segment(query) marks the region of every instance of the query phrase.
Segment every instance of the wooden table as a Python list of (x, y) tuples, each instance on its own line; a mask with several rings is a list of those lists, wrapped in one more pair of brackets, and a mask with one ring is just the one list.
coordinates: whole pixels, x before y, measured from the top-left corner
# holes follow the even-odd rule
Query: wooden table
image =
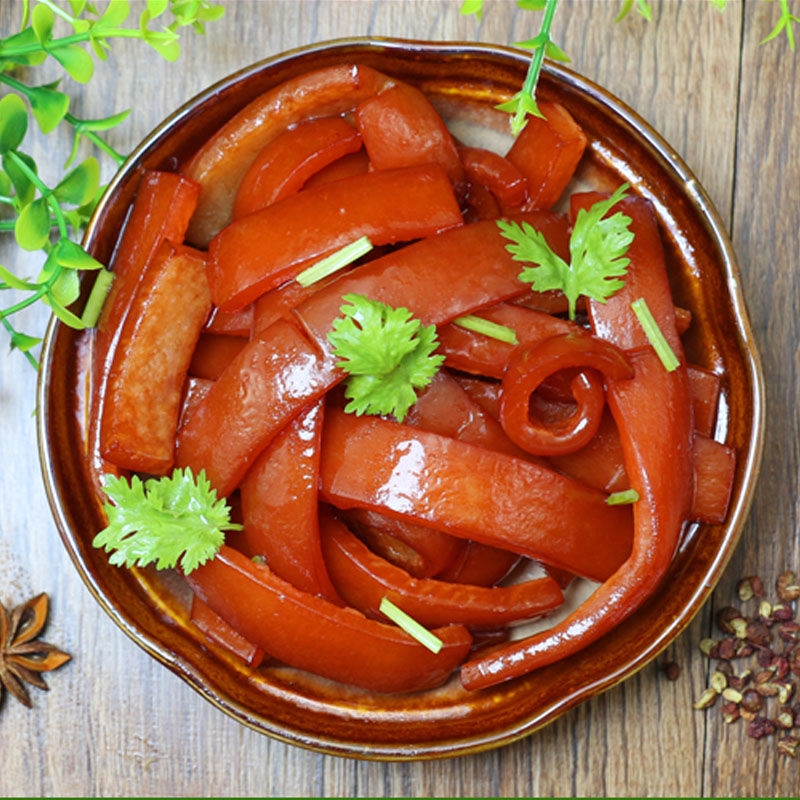
[[(127, 639), (92, 600), (60, 543), (41, 485), (33, 416), (36, 376), (17, 352), (0, 358), (0, 449), (4, 462), (0, 492), (0, 598), (9, 605), (46, 590), (53, 600), (46, 638), (74, 654), (73, 662), (49, 676), (50, 694), (34, 691), (34, 711), (6, 699), (0, 714), (0, 795), (74, 794), (427, 796), (626, 795), (798, 795), (800, 762), (776, 754), (774, 739), (756, 742), (746, 737), (746, 724), (724, 725), (717, 709), (704, 713), (692, 710), (692, 701), (706, 685), (708, 662), (698, 654), (698, 641), (712, 633), (712, 609), (731, 602), (739, 576), (760, 573), (768, 583), (787, 567), (799, 567), (800, 538), (797, 525), (800, 356), (798, 331), (800, 196), (800, 55), (792, 55), (785, 38), (758, 46), (779, 16), (778, 3), (731, 0), (723, 14), (702, 0), (651, 0), (654, 20), (649, 24), (635, 13), (615, 26), (618, 0), (563, 0), (555, 21), (555, 37), (572, 57), (572, 67), (618, 95), (658, 129), (699, 176), (732, 233), (767, 377), (769, 412), (764, 466), (753, 509), (732, 563), (707, 606), (668, 652), (683, 669), (677, 682), (666, 681), (656, 664), (523, 741), (486, 754), (428, 763), (366, 763), (315, 754), (256, 734), (223, 715)], [(209, 25), (206, 38), (187, 36), (181, 61), (169, 66), (139, 42), (115, 42), (108, 65), (100, 64), (88, 90), (66, 81), (77, 117), (98, 117), (132, 106), (131, 119), (108, 137), (122, 151), (130, 148), (173, 108), (218, 79), (254, 61), (304, 43), (363, 34), (441, 40), (519, 41), (535, 34), (536, 15), (518, 10), (512, 0), (488, 0), (482, 23), (459, 15), (459, 0), (242, 0), (229, 3), (225, 19)], [(63, 133), (58, 154), (35, 138), (33, 150), (53, 178), (70, 145)], [(2, 35), (16, 30), (20, 5), (6, 2), (0, 10)], [(4, 245), (0, 261), (26, 271), (13, 246)], [(26, 317), (26, 330), (44, 330), (46, 315), (42, 309)]]

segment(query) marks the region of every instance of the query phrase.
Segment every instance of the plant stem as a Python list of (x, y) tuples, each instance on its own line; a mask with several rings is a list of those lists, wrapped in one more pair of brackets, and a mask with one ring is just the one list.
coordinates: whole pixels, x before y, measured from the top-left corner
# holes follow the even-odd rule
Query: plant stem
[(52, 281), (48, 281), (46, 284), (41, 284), (38, 289), (27, 297), (15, 304), (7, 308), (0, 311), (0, 320), (4, 320), (8, 317), (18, 312), (31, 305), (46, 294), (48, 288)]
[(39, 0), (39, 2), (47, 6), (56, 14), (60, 16), (71, 24), (74, 24), (75, 18), (61, 8), (51, 0)]
[(38, 176), (16, 152), (11, 149), (7, 154), (15, 163), (20, 169), (34, 184), (39, 190), (42, 196), (46, 198), (48, 204), (55, 215), (61, 237), (66, 239), (68, 237), (66, 220), (59, 203), (52, 195), (52, 190), (44, 184)]
[[(0, 232), (11, 232), (15, 230), (16, 224), (16, 220), (2, 220), (0, 223)], [(58, 223), (56, 218), (51, 216), (51, 228), (58, 227)]]
[(64, 119), (78, 131), (82, 135), (89, 139), (92, 143), (109, 156), (120, 166), (127, 160), (127, 156), (121, 154), (117, 151), (109, 144), (93, 131), (83, 129), (81, 125), (83, 121), (75, 117), (70, 113), (66, 113)]
[[(13, 47), (0, 47), (0, 58), (12, 58), (42, 51), (46, 52), (87, 41), (91, 38), (91, 31), (87, 31), (51, 40), (45, 50), (39, 42)], [(141, 30), (135, 29), (120, 29), (116, 28), (97, 32), (101, 37), (142, 38)]]
[[(546, 44), (550, 39), (550, 31), (558, 0), (547, 0), (539, 36), (542, 40), (541, 44), (534, 50), (521, 92), (524, 95), (533, 96), (539, 78), (546, 48)], [(518, 133), (522, 128), (527, 113), (521, 103), (512, 121), (512, 129)]]
[[(112, 158), (120, 167), (127, 160), (127, 156), (124, 156), (118, 152), (109, 144), (93, 131), (83, 129), (81, 123), (84, 121), (74, 117), (71, 113), (67, 112), (64, 117), (64, 120), (74, 127), (79, 133), (87, 138), (96, 146)], [(0, 73), (0, 82), (4, 83), (29, 99), (33, 93), (31, 88), (10, 76)], [(0, 202), (5, 202), (1, 197)]]
[(782, 15), (787, 21), (785, 26), (787, 38), (788, 38), (790, 49), (794, 53), (795, 47), (794, 36), (791, 27), (792, 22), (794, 18), (791, 13), (788, 3), (788, 0), (780, 0)]

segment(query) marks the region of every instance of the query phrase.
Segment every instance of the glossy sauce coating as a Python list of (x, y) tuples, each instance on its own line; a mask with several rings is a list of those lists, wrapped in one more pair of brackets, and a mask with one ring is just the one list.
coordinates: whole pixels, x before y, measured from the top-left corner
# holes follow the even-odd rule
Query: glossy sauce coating
[[(633, 377), (633, 371), (622, 352), (611, 344), (581, 331), (574, 331), (518, 347), (512, 353), (503, 379), (500, 406), (500, 420), (504, 430), (511, 440), (527, 451), (539, 455), (557, 455), (575, 451), (588, 444), (598, 430), (605, 403), (603, 385), (599, 374), (618, 380)], [(564, 419), (548, 425), (531, 417), (530, 408), (531, 397), (547, 378), (557, 372), (576, 367), (588, 367), (571, 379), (571, 386), (576, 405), (576, 410)]]
[(321, 469), (321, 497), (339, 508), (364, 507), (434, 527), (450, 534), (518, 552), (596, 580), (604, 580), (627, 558), (630, 546), (630, 509), (605, 505), (604, 494), (534, 464), (445, 437), (372, 417), (357, 418), (331, 408), (325, 423)]
[(492, 587), (472, 586), (429, 579), (416, 579), (373, 553), (340, 523), (324, 516), (321, 522), (323, 547), (332, 578), (342, 596), (352, 606), (373, 617), (378, 618), (381, 599), (385, 596), (423, 625), (431, 627), (447, 624), (458, 623), (477, 628), (493, 628), (518, 620), (534, 618), (553, 610), (564, 601), (557, 583), (549, 578), (536, 579), (508, 587)]
[(266, 291), (294, 277), (306, 266), (365, 236), (376, 246), (426, 237), (461, 225), (463, 221), (450, 183), (439, 165), (423, 165), (358, 175), (294, 194), (230, 224), (215, 237), (209, 247), (209, 283), (215, 304), (226, 311), (233, 311), (251, 302)]
[(344, 155), (358, 151), (362, 147), (359, 133), (341, 117), (327, 117), (301, 123), (283, 132), (266, 145), (245, 174), (238, 188), (233, 213), (234, 220), (255, 212), (299, 190), (312, 175)]
[(336, 606), (321, 598), (302, 592), (231, 548), (224, 546), (216, 557), (186, 576), (187, 581), (208, 606), (249, 640), (261, 646), (266, 652), (285, 663), (336, 680), (380, 692), (408, 692), (429, 689), (444, 683), (467, 654), (472, 640), (464, 626), (452, 625), (432, 631), (445, 643), (438, 654), (432, 653), (396, 626), (370, 620), (354, 609)]
[[(441, 324), (478, 309), (524, 293), (527, 288), (517, 280), (519, 266), (505, 248), (505, 242), (494, 222), (487, 221), (469, 225), (414, 243), (365, 265), (352, 274), (346, 274), (299, 306), (295, 312), (310, 336), (325, 353), (331, 349), (326, 336), (340, 312), (343, 294), (356, 293), (393, 306), (407, 308), (425, 324)], [(542, 231), (548, 242), (558, 241), (567, 231), (566, 218), (551, 212), (533, 212), (526, 217), (533, 226)]]
[(344, 64), (322, 68), (291, 79), (257, 97), (216, 132), (195, 155), (183, 171), (185, 176), (197, 182), (201, 188), (197, 209), (188, 232), (189, 240), (198, 245), (206, 245), (231, 219), (235, 195), (242, 177), (264, 146), (292, 124), (314, 117), (339, 115), (355, 108), (359, 103), (394, 81), (370, 67)]
[(465, 186), (464, 170), (452, 137), (441, 117), (421, 91), (406, 84), (397, 84), (383, 90), (378, 94), (360, 104), (355, 110), (355, 119), (362, 136), (367, 154), (374, 169), (383, 170), (407, 166), (435, 163), (443, 166), (458, 195), (462, 193)]
[(319, 400), (308, 407), (276, 436), (250, 469), (241, 485), (242, 510), (245, 521), (243, 535), (245, 552), (251, 556), (263, 556), (272, 572), (303, 591), (322, 596), (334, 603), (341, 603), (329, 579), (320, 548), (317, 495), (324, 401)]
[(222, 497), (231, 494), (266, 444), (309, 403), (318, 398), (341, 377), (338, 370), (319, 356), (306, 339), (289, 323), (278, 321), (262, 337), (249, 342), (215, 383), (179, 434), (176, 461), (178, 466), (190, 466), (196, 472), (204, 468), (212, 485)]

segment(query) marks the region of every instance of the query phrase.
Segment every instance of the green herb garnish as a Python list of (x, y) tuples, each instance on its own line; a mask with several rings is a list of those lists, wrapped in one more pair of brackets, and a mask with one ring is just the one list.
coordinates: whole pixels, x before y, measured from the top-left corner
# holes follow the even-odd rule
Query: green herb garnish
[(382, 597), (379, 610), (412, 637), (429, 650), (435, 654), (439, 653), (443, 646), (443, 641), (436, 636), (394, 604), (388, 598)]
[(620, 212), (606, 218), (608, 211), (625, 196), (624, 191), (629, 187), (626, 182), (607, 199), (596, 203), (588, 210), (579, 210), (570, 239), (570, 265), (561, 259), (550, 247), (541, 233), (528, 224), (496, 220), (503, 236), (513, 242), (505, 247), (517, 261), (529, 262), (534, 265), (525, 268), (518, 276), (521, 281), (530, 282), (534, 291), (543, 292), (560, 289), (568, 299), (570, 319), (574, 319), (577, 298), (582, 295), (603, 303), (625, 284), (619, 278), (626, 274), (629, 261), (624, 256), (633, 239), (633, 233), (628, 229), (632, 219)]
[(608, 496), (605, 501), (607, 505), (619, 505), (636, 503), (639, 499), (638, 493), (632, 489), (612, 493)]
[[(12, 348), (20, 350), (35, 369), (39, 364), (31, 351), (41, 340), (16, 330), (10, 317), (41, 300), (67, 325), (80, 329), (94, 325), (111, 281), (110, 274), (75, 242), (85, 227), (104, 188), (99, 185), (100, 166), (94, 157), (89, 157), (51, 186), (41, 180), (35, 160), (21, 149), (31, 114), (44, 134), (53, 133), (63, 122), (73, 130), (73, 145), (64, 167), (71, 166), (84, 139), (120, 165), (127, 159), (99, 135), (125, 120), (128, 110), (100, 119), (81, 119), (70, 113), (70, 96), (59, 89), (60, 80), (40, 85), (29, 85), (20, 77), (35, 76), (36, 67), (51, 59), (59, 64), (66, 75), (79, 83), (88, 83), (94, 74), (94, 57), (105, 62), (111, 39), (133, 38), (142, 40), (171, 62), (180, 55), (178, 28), (189, 25), (202, 34), (205, 22), (220, 18), (225, 9), (204, 0), (149, 0), (134, 26), (123, 26), (131, 11), (127, 0), (111, 0), (101, 11), (85, 0), (70, 0), (68, 10), (53, 0), (23, 1), (20, 31), (0, 40), (0, 82), (11, 91), (0, 102), (0, 209), (6, 212), (0, 222), (0, 232), (13, 232), (20, 249), (31, 251), (44, 250), (43, 265), (37, 279), (22, 279), (13, 271), (0, 266), (0, 289), (24, 293), (23, 298), (0, 309), (0, 323), (10, 335)], [(98, 270), (90, 301), (80, 317), (68, 309), (80, 294), (79, 270)], [(68, 35), (58, 36), (55, 29), (66, 24), (72, 29)], [(166, 11), (172, 14), (168, 25), (161, 24)]]
[(299, 273), (294, 280), (304, 287), (309, 286), (347, 266), (373, 249), (373, 244), (367, 236), (363, 236), (328, 256)]
[(350, 401), (344, 410), (360, 416), (365, 413), (379, 415), (393, 414), (401, 423), (417, 398), (415, 391), (428, 385), (445, 360), (443, 355), (432, 355), (438, 344), (434, 325), (425, 326), (405, 308), (393, 308), (386, 304), (355, 294), (347, 294), (342, 298), (347, 304), (339, 308), (344, 316), (336, 319), (327, 337), (333, 348), (333, 354), (341, 359), (336, 365), (349, 373), (344, 394)]
[(182, 570), (187, 574), (214, 557), (224, 542), (224, 530), (241, 530), (241, 525), (230, 522), (230, 509), (224, 499), (218, 499), (203, 471), (195, 478), (190, 468), (174, 470), (171, 477), (153, 478), (144, 482), (134, 475), (129, 485), (126, 479), (108, 474), (103, 479), (104, 492), (112, 502), (105, 501), (104, 508), (110, 524), (93, 539), (93, 546), (113, 552), (109, 559), (110, 564), (142, 567), (154, 562), (158, 569), (174, 568), (180, 560)]
[(666, 370), (672, 372), (680, 365), (680, 361), (674, 353), (656, 322), (644, 298), (639, 298), (631, 303), (631, 307), (635, 313), (647, 337)]
[(517, 345), (519, 342), (515, 331), (510, 327), (473, 315), (467, 315), (456, 318), (452, 322), (456, 325), (463, 328), (512, 345)]
[[(512, 115), (511, 126), (514, 137), (521, 131), (525, 124), (527, 113), (543, 118), (535, 98), (536, 88), (544, 57), (561, 61), (570, 61), (566, 53), (551, 40), (550, 33), (557, 0), (517, 0), (517, 6), (524, 10), (545, 11), (539, 33), (533, 38), (523, 42), (518, 42), (517, 46), (532, 49), (531, 61), (522, 89), (508, 102), (498, 105), (497, 108), (508, 112)], [(800, 22), (800, 17), (792, 14), (789, 8), (789, 0), (780, 0), (781, 16), (773, 30), (761, 41), (761, 45), (776, 37), (785, 29), (791, 51), (795, 49), (794, 39), (791, 24)], [(624, 19), (634, 7), (645, 20), (652, 21), (652, 11), (648, 0), (621, 0), (621, 6), (615, 19), (617, 23)], [(475, 14), (481, 21), (483, 10), (483, 0), (463, 0), (459, 12), (464, 15)], [(728, 0), (709, 0), (719, 11), (724, 11)]]

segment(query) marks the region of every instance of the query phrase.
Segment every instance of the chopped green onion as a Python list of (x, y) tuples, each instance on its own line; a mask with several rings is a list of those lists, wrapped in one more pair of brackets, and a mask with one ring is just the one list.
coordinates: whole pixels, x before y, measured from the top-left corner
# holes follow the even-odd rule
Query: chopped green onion
[(87, 327), (94, 327), (97, 323), (103, 306), (114, 278), (113, 273), (105, 269), (100, 269), (97, 273), (95, 281), (87, 301), (80, 321)]
[(251, 558), (251, 562), (261, 565), (266, 565), (266, 560), (264, 556), (262, 555), (256, 555)]
[(661, 361), (667, 371), (674, 371), (681, 363), (671, 348), (657, 324), (643, 297), (631, 302), (631, 307), (635, 313), (647, 337)]
[(379, 610), (420, 643), (436, 655), (443, 647), (443, 642), (419, 623), (400, 609), (387, 598), (383, 597), (380, 604)]
[(367, 236), (363, 236), (330, 255), (298, 274), (295, 279), (301, 286), (306, 287), (328, 276), (350, 264), (373, 249), (373, 245)]
[(514, 345), (519, 343), (515, 331), (511, 328), (485, 319), (474, 315), (464, 315), (453, 320), (453, 324), (471, 331)]
[(607, 505), (616, 505), (631, 504), (639, 501), (639, 495), (634, 489), (628, 489), (630, 490), (621, 491), (610, 494), (605, 501)]

